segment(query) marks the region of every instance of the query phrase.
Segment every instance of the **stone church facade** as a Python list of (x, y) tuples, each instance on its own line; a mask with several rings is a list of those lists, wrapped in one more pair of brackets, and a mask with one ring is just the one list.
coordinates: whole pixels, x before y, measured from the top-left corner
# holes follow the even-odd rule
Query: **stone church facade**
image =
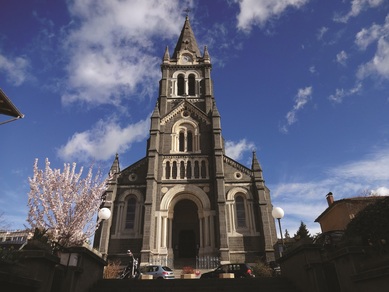
[(159, 97), (151, 117), (150, 134), (147, 144), (146, 156), (124, 169), (120, 169), (118, 154), (112, 164), (111, 171), (114, 175), (106, 192), (104, 207), (110, 208), (112, 212), (111, 218), (104, 222), (96, 234), (94, 245), (109, 259), (119, 258), (125, 260), (128, 248), (140, 258), (142, 264), (151, 262), (155, 259), (165, 258), (170, 262), (182, 258), (194, 258), (198, 256), (218, 256), (222, 262), (252, 262), (259, 258), (269, 261), (274, 259), (274, 245), (277, 239), (274, 219), (271, 214), (272, 208), (270, 193), (264, 182), (262, 170), (254, 151), (251, 169), (226, 156), (221, 125), (221, 118), (216, 106), (211, 75), (212, 63), (206, 46), (201, 54), (187, 16), (173, 54), (166, 47), (161, 66), (162, 75), (159, 85)]

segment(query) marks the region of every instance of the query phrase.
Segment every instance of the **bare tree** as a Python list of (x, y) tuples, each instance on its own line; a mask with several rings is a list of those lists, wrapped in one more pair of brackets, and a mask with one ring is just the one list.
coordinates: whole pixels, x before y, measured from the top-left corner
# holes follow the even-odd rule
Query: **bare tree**
[(85, 178), (81, 178), (83, 170), (83, 168), (76, 174), (76, 163), (71, 164), (64, 164), (63, 172), (59, 169), (51, 169), (49, 160), (46, 157), (44, 170), (38, 169), (38, 159), (36, 159), (33, 168), (33, 177), (29, 178), (30, 190), (28, 197), (28, 204), (29, 210), (27, 222), (33, 229), (38, 228), (49, 233), (52, 240), (65, 247), (81, 245), (89, 239), (94, 233), (98, 227), (94, 218), (102, 202), (102, 194), (106, 189), (106, 185), (109, 178), (102, 180), (100, 171), (93, 177), (91, 165)]

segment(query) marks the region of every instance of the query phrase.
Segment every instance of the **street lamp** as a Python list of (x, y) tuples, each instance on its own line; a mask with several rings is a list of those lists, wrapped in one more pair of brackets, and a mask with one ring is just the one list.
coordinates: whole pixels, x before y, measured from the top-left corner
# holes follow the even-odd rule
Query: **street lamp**
[(273, 207), (272, 214), (273, 218), (278, 220), (278, 221), (280, 232), (282, 244), (282, 249), (281, 256), (284, 248), (284, 241), (282, 232), (281, 223), (281, 218), (285, 217), (284, 216), (284, 211), (283, 209), (279, 207), (275, 207), (274, 209)]
[(99, 220), (97, 221), (101, 222), (102, 220), (106, 220), (110, 218), (111, 214), (111, 213), (110, 209), (106, 208), (101, 208), (98, 213), (98, 218)]

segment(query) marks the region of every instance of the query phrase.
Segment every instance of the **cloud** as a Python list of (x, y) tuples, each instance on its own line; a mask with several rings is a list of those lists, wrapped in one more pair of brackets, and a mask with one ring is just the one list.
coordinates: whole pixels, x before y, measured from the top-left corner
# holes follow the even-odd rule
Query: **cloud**
[(285, 212), (285, 216), (283, 220), (283, 227), (287, 229), (291, 232), (298, 229), (301, 220), (306, 224), (311, 233), (315, 233), (320, 231), (320, 226), (313, 221), (328, 207), (325, 198), (326, 194), (331, 191), (333, 193), (336, 200), (364, 195), (366, 188), (377, 195), (389, 195), (389, 150), (388, 145), (384, 145), (371, 151), (359, 160), (349, 162), (335, 166), (326, 170), (322, 173), (314, 177), (320, 177), (320, 179), (302, 181), (296, 178), (291, 178), (289, 183), (284, 181), (278, 184), (269, 185), (271, 192), (273, 205), (283, 208)]
[(362, 85), (359, 81), (353, 88), (346, 90), (342, 89), (344, 88), (338, 89), (337, 88), (335, 94), (330, 95), (328, 98), (331, 102), (337, 103), (341, 103), (345, 97), (354, 95), (355, 94), (359, 93), (362, 89)]
[(329, 29), (328, 27), (321, 27), (318, 32), (317, 34), (317, 38), (318, 40), (322, 40), (324, 35)]
[(346, 65), (346, 60), (347, 62), (348, 57), (347, 53), (343, 50), (341, 52), (336, 55), (336, 61), (340, 64), (344, 66)]
[(374, 190), (371, 190), (371, 193), (375, 195), (382, 196), (389, 196), (389, 188), (385, 187), (380, 187)]
[(256, 0), (235, 0), (235, 3), (239, 3), (240, 11), (237, 17), (238, 22), (237, 27), (238, 29), (246, 32), (250, 32), (251, 28), (256, 25), (263, 27), (268, 21), (278, 17), (286, 11), (290, 7), (298, 9), (310, 0), (264, 0), (260, 1)]
[(4, 72), (4, 74), (6, 77), (7, 81), (11, 83), (16, 86), (20, 85), (26, 80), (28, 76), (29, 62), (27, 58), (23, 57), (17, 57), (13, 59), (8, 58), (3, 55), (0, 54), (0, 72)]
[(251, 151), (255, 148), (255, 145), (251, 142), (247, 141), (245, 138), (237, 142), (231, 141), (226, 141), (225, 144), (225, 149), (226, 155), (230, 157), (235, 160), (237, 160), (241, 159), (244, 153), (244, 152)]
[(361, 49), (365, 50), (369, 45), (388, 34), (389, 30), (389, 16), (387, 16), (385, 20), (385, 24), (384, 25), (380, 25), (374, 24), (370, 27), (366, 29), (367, 28), (364, 28), (356, 34), (356, 37), (355, 42), (358, 46)]
[(120, 105), (122, 98), (139, 98), (152, 95), (156, 90), (155, 86), (160, 76), (160, 70), (159, 65), (162, 59), (155, 56), (154, 49), (161, 49), (154, 46), (155, 40), (170, 38), (179, 34), (180, 29), (177, 25), (178, 19), (182, 17), (182, 8), (179, 0), (165, 1), (140, 0), (104, 1), (96, 2), (76, 0), (69, 3), (69, 10), (73, 21), (63, 43), (63, 49), (69, 59), (67, 68), (66, 91), (62, 96), (63, 103), (68, 104), (79, 101), (92, 105), (109, 104)]
[(287, 133), (288, 131), (288, 127), (295, 123), (297, 121), (297, 117), (296, 116), (298, 111), (302, 110), (306, 103), (310, 100), (312, 93), (312, 86), (311, 86), (299, 89), (297, 94), (295, 97), (295, 103), (292, 109), (286, 115), (286, 119), (287, 121), (285, 125), (280, 128), (281, 132)]
[(360, 80), (373, 75), (387, 79), (389, 79), (389, 44), (388, 40), (389, 34), (389, 14), (385, 20), (384, 24), (380, 25), (376, 24), (371, 25), (369, 28), (364, 28), (356, 34), (355, 42), (361, 50), (365, 50), (370, 44), (376, 43), (377, 47), (376, 51), (372, 59), (366, 63), (359, 66), (357, 73), (357, 76)]
[(146, 119), (138, 122), (134, 124), (130, 124), (123, 128), (114, 121), (105, 121), (101, 120), (91, 129), (84, 132), (76, 133), (72, 136), (66, 144), (58, 149), (58, 156), (65, 161), (75, 160), (82, 161), (94, 160), (103, 161), (112, 158), (117, 153), (123, 152), (129, 149), (132, 143), (141, 141), (148, 137), (149, 131), (149, 117)]
[(351, 162), (341, 166), (337, 167), (330, 171), (331, 174), (337, 177), (348, 180), (361, 180), (367, 182), (371, 180), (386, 182), (384, 181), (389, 181), (389, 149), (384, 149), (376, 152), (371, 153), (368, 157), (355, 162)]
[(358, 69), (357, 76), (360, 79), (362, 79), (372, 75), (376, 75), (385, 79), (389, 79), (389, 42), (383, 38), (379, 38), (377, 46), (377, 50), (372, 60), (366, 63), (361, 65)]
[(335, 15), (334, 19), (335, 20), (333, 21), (346, 23), (351, 17), (355, 17), (359, 15), (362, 11), (367, 9), (370, 8), (374, 8), (379, 6), (384, 3), (384, 0), (352, 0), (351, 6), (351, 10), (345, 15)]

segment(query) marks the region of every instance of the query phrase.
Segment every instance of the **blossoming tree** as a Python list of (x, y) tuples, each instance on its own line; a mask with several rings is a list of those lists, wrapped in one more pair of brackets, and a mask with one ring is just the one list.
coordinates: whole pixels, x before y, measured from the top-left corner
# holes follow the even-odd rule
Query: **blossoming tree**
[(82, 178), (83, 167), (76, 174), (76, 163), (71, 164), (64, 164), (63, 172), (59, 169), (51, 169), (49, 160), (46, 157), (44, 170), (38, 169), (38, 159), (35, 160), (33, 171), (33, 177), (29, 178), (30, 190), (28, 197), (28, 203), (29, 211), (27, 221), (33, 229), (37, 228), (45, 230), (49, 233), (52, 240), (60, 245), (65, 247), (74, 246), (80, 246), (92, 236), (98, 227), (98, 223), (94, 219), (103, 200), (102, 196), (105, 190), (109, 177), (102, 181), (100, 170), (94, 177), (91, 166), (85, 178)]

